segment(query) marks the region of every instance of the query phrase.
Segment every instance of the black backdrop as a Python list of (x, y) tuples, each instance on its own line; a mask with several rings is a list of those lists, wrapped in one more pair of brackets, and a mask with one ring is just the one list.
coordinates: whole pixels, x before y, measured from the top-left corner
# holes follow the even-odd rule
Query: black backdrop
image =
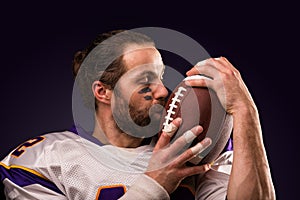
[(164, 7), (153, 2), (143, 3), (138, 6), (131, 6), (114, 2), (104, 5), (88, 2), (74, 3), (27, 2), (19, 3), (15, 2), (2, 4), (0, 16), (1, 20), (1, 48), (1, 76), (0, 80), (1, 102), (1, 127), (0, 156), (3, 157), (17, 145), (29, 138), (43, 133), (68, 129), (72, 124), (71, 96), (73, 80), (71, 72), (71, 62), (73, 54), (78, 50), (84, 47), (100, 32), (122, 28), (126, 29), (150, 26), (170, 28), (181, 32), (195, 39), (213, 56), (226, 56), (240, 71), (259, 109), (263, 131), (264, 139), (278, 199), (296, 199), (296, 182), (299, 176), (297, 171), (296, 164), (300, 157), (297, 155), (298, 137), (299, 132), (296, 126), (298, 108), (298, 94), (296, 69), (299, 65), (298, 47), (299, 43), (297, 28), (299, 24), (295, 5), (275, 3), (227, 3), (219, 3), (192, 5), (186, 5), (182, 2)]

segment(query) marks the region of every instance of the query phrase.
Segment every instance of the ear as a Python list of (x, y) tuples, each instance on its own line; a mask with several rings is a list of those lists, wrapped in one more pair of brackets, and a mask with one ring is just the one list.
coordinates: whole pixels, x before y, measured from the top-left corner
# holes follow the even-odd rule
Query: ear
[(111, 100), (112, 90), (110, 89), (101, 82), (99, 81), (95, 81), (92, 86), (93, 93), (97, 101), (107, 104), (111, 104)]

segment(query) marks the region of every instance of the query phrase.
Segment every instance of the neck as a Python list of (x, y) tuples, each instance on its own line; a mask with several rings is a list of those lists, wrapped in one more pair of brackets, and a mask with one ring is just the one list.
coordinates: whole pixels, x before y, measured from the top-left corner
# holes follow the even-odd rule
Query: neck
[[(102, 112), (100, 113), (96, 112), (95, 128), (93, 134), (94, 137), (104, 144), (110, 144), (114, 146), (128, 148), (135, 148), (141, 145), (143, 139), (141, 138), (137, 138), (129, 135), (125, 133), (119, 128), (114, 120), (109, 107), (109, 108), (108, 112), (101, 108)], [(100, 114), (103, 113), (110, 113), (107, 115)]]

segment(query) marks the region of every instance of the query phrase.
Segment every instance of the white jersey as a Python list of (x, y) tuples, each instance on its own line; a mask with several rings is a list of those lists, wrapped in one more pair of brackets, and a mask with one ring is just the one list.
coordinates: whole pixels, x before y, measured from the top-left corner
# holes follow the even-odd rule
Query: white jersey
[[(62, 200), (70, 199), (79, 200), (134, 199), (169, 199), (169, 196), (162, 186), (144, 174), (144, 172), (147, 167), (153, 146), (147, 145), (136, 148), (120, 148), (109, 145), (98, 145), (71, 132), (65, 131), (66, 132), (52, 133), (36, 137), (22, 144), (10, 153), (0, 164), (0, 170), (1, 180), (5, 187), (5, 192), (7, 199), (41, 199), (45, 200), (49, 199)], [(211, 182), (212, 183), (217, 179), (222, 178), (222, 194), (225, 198), (228, 178), (228, 174), (219, 172), (215, 175), (211, 176), (207, 173), (196, 178), (197, 185), (196, 190), (196, 195), (199, 200), (203, 197), (202, 190), (206, 196), (208, 187), (203, 187)], [(211, 174), (217, 173), (212, 171)]]

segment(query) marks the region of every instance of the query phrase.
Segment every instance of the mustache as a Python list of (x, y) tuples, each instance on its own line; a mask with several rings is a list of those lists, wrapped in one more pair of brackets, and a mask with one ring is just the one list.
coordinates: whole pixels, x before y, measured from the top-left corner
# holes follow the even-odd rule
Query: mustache
[(153, 103), (155, 104), (153, 105), (158, 104), (164, 107), (166, 105), (167, 99), (166, 98), (162, 98), (157, 100)]

